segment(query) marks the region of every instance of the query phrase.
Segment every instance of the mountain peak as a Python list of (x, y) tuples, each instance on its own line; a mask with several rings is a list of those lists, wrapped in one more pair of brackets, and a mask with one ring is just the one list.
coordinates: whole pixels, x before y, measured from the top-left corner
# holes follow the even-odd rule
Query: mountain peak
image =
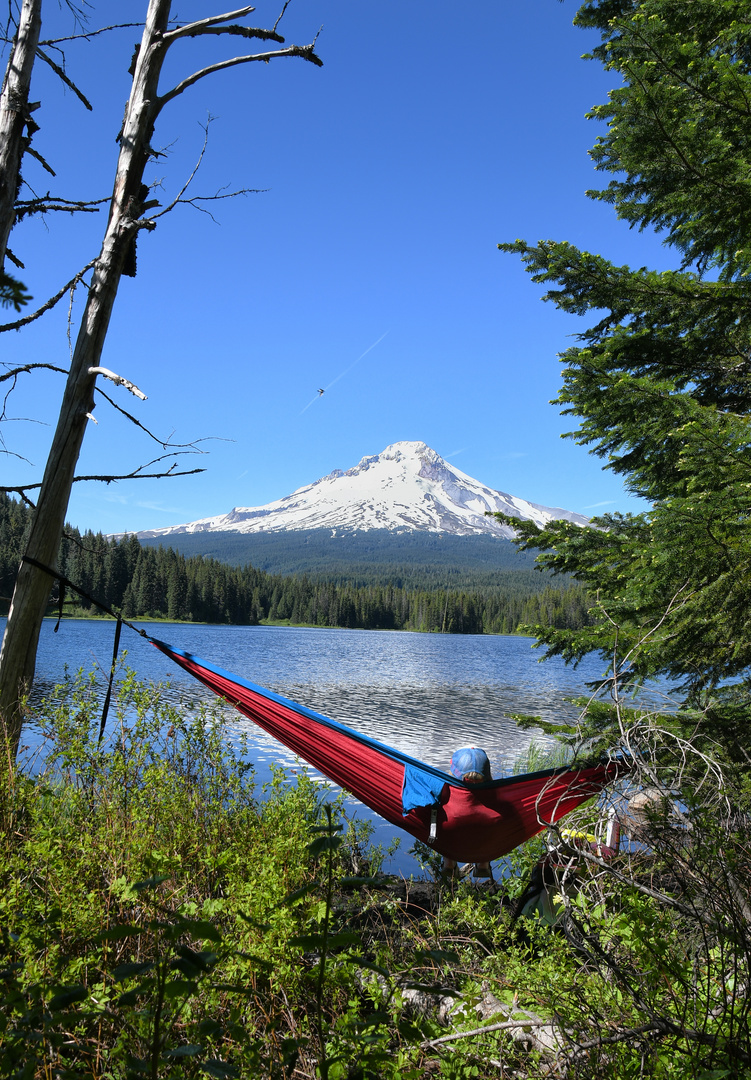
[(511, 528), (485, 516), (486, 512), (499, 511), (523, 520), (532, 520), (541, 526), (559, 517), (583, 526), (589, 519), (569, 511), (538, 505), (486, 486), (449, 464), (423, 441), (398, 441), (386, 447), (380, 454), (362, 457), (357, 465), (343, 472), (340, 468), (278, 500), (261, 507), (235, 507), (230, 513), (177, 526), (138, 533), (139, 538), (164, 537), (177, 534), (210, 531), (263, 532), (325, 528), (345, 532), (374, 530), (443, 532), (458, 535), (489, 534), (508, 537), (514, 534)]

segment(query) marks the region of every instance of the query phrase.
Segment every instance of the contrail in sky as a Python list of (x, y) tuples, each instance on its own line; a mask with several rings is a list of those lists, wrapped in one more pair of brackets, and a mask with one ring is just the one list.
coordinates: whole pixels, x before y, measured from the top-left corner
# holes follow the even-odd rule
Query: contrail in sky
[[(374, 348), (386, 337), (389, 331), (386, 331), (380, 338), (370, 346), (354, 361), (343, 371), (337, 376), (323, 389), (327, 391), (341, 379)], [(306, 411), (321, 395), (317, 393), (314, 398), (302, 409), (300, 415)]]

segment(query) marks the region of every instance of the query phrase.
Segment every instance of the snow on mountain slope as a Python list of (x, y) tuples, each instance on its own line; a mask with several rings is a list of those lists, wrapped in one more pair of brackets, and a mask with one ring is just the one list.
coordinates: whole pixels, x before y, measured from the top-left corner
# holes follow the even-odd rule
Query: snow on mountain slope
[(281, 499), (260, 507), (236, 507), (229, 514), (205, 518), (192, 523), (136, 533), (139, 538), (166, 537), (177, 534), (217, 531), (230, 531), (243, 533), (326, 528), (335, 532), (377, 529), (442, 532), (458, 535), (491, 534), (507, 537), (513, 534), (510, 528), (484, 516), (486, 511), (501, 511), (513, 517), (532, 520), (541, 525), (559, 517), (583, 526), (589, 522), (584, 516), (560, 509), (545, 507), (487, 487), (449, 464), (423, 442), (402, 441), (393, 444), (377, 455), (363, 458), (358, 465), (346, 471), (337, 470)]

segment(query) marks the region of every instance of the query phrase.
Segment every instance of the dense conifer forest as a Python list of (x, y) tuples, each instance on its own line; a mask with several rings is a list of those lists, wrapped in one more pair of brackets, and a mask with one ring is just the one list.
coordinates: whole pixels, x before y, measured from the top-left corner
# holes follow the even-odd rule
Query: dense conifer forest
[(252, 565), (271, 574), (294, 575), (352, 585), (390, 584), (409, 589), (502, 589), (508, 585), (515, 589), (521, 584), (532, 593), (544, 588), (533, 554), (518, 550), (512, 541), (490, 534), (467, 536), (419, 531), (400, 532), (387, 529), (375, 529), (333, 533), (331, 529), (315, 529), (265, 533), (211, 532), (177, 533), (165, 538), (140, 538), (144, 546), (168, 545), (185, 556), (203, 555), (234, 566)]
[[(68, 527), (60, 549), (59, 568), (62, 574), (90, 595), (129, 618), (147, 617), (253, 626), (263, 621), (350, 628), (411, 630), (453, 633), (514, 633), (520, 625), (533, 624), (575, 629), (586, 624), (588, 617), (588, 595), (577, 585), (558, 586), (526, 569), (515, 575), (507, 572), (501, 587), (486, 584), (462, 589), (407, 588), (378, 581), (365, 584), (343, 583), (263, 572), (249, 565), (238, 568), (201, 555), (186, 556), (169, 548), (143, 546), (134, 536), (117, 540)], [(3, 495), (0, 499), (0, 602), (5, 612), (22, 550), (23, 539), (32, 513), (23, 504)], [(75, 598), (75, 609), (81, 615), (92, 608), (86, 600)]]

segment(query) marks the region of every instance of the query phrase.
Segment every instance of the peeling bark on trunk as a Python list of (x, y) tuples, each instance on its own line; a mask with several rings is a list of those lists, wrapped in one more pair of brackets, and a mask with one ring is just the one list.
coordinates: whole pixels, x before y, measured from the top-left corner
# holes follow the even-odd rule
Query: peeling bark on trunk
[(31, 78), (41, 27), (41, 12), (42, 0), (23, 0), (19, 22), (0, 95), (0, 270), (3, 269), (9, 235), (15, 220), (14, 208), (23, 153), (27, 142), (25, 130), (30, 113), (29, 102)]
[[(157, 96), (158, 81), (167, 47), (162, 39), (168, 25), (171, 0), (150, 0), (121, 137), (120, 151), (108, 223), (100, 254), (96, 261), (60, 412), (25, 553), (46, 565), (54, 568), (75, 472), (89, 414), (93, 411), (96, 374), (89, 370), (100, 366), (100, 359), (127, 252), (136, 233), (138, 217), (142, 211), (140, 194), (144, 170), (150, 154), (150, 142), (159, 108)], [(0, 655), (0, 713), (11, 753), (16, 754), (23, 720), (22, 700), (33, 680), (38, 638), (51, 587), (50, 576), (22, 562), (15, 587)]]

